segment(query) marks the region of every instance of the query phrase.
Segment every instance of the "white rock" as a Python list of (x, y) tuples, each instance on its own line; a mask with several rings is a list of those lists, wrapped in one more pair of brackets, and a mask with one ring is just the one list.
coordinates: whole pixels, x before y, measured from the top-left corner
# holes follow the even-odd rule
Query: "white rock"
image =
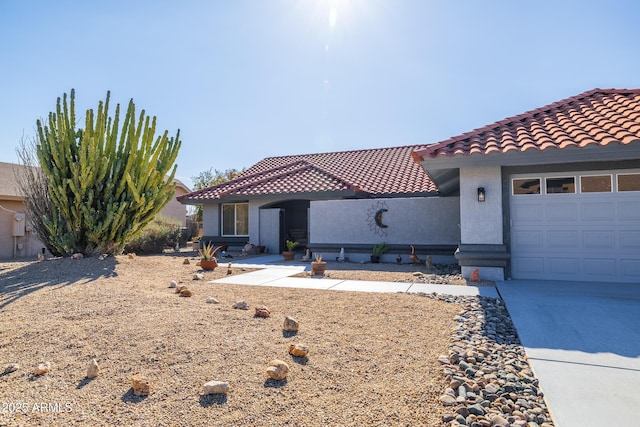
[(219, 300), (211, 296), (209, 296), (206, 301), (206, 303), (213, 304), (219, 304)]
[(92, 359), (88, 367), (86, 377), (89, 378), (94, 378), (98, 376), (99, 372), (99, 366), (96, 359)]
[(210, 381), (205, 383), (203, 387), (203, 395), (216, 394), (226, 394), (229, 390), (229, 383), (220, 381)]
[(202, 280), (204, 279), (204, 275), (200, 273), (197, 273), (193, 275), (193, 280)]
[(177, 286), (177, 282), (174, 280), (173, 279), (170, 283), (169, 288), (176, 288)]

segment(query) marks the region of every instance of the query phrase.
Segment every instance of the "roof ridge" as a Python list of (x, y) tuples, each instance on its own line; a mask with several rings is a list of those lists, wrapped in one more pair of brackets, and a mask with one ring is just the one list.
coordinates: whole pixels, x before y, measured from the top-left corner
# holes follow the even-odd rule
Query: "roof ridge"
[(376, 151), (382, 150), (411, 149), (418, 149), (418, 147), (424, 147), (430, 144), (422, 143), (420, 144), (411, 144), (399, 146), (380, 147), (374, 148), (361, 149), (357, 149), (338, 151), (328, 151), (311, 153), (303, 154), (296, 154), (277, 156), (272, 156), (264, 158), (262, 161), (266, 161), (272, 159), (283, 159), (291, 157), (306, 157), (322, 155), (331, 155), (351, 153), (371, 152)]

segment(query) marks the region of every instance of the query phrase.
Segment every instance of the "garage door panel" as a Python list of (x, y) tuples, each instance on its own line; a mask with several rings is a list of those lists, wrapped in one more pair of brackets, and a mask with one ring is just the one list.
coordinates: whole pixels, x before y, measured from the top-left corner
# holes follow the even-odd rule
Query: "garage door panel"
[(582, 205), (582, 219), (588, 221), (611, 221), (615, 219), (614, 206), (610, 203), (586, 203)]
[(515, 207), (512, 212), (512, 216), (513, 220), (521, 222), (530, 221), (541, 221), (544, 219), (542, 206), (539, 204), (534, 204), (526, 203)]
[[(556, 204), (550, 204), (546, 205), (546, 219), (549, 221), (573, 221), (577, 220), (577, 214), (578, 210), (575, 203), (560, 203)], [(556, 195), (555, 197), (560, 197), (562, 196)]]
[(548, 247), (553, 248), (577, 248), (580, 246), (579, 241), (579, 233), (576, 231), (548, 231), (547, 234)]
[(635, 249), (640, 250), (640, 231), (628, 230), (620, 231), (620, 236), (621, 248), (626, 249)]
[(585, 273), (591, 275), (609, 277), (613, 275), (615, 276), (617, 271), (616, 259), (587, 258), (585, 258), (583, 264)]
[(544, 247), (543, 240), (543, 231), (520, 231), (513, 234), (514, 243), (520, 247), (524, 248), (533, 249), (541, 249)]
[(615, 231), (604, 230), (602, 231), (584, 231), (583, 234), (584, 247), (587, 248), (612, 249), (616, 248), (615, 235)]
[(529, 274), (544, 274), (544, 261), (545, 261), (543, 257), (518, 257), (513, 259), (514, 269), (522, 273)]
[(621, 259), (621, 267), (622, 277), (630, 279), (630, 281), (636, 281), (640, 283), (640, 258), (636, 259)]
[(619, 218), (622, 220), (640, 220), (640, 202), (621, 202), (619, 205)]
[(549, 273), (557, 275), (575, 275), (579, 273), (579, 258), (572, 258), (566, 257), (564, 258), (553, 258), (549, 259)]

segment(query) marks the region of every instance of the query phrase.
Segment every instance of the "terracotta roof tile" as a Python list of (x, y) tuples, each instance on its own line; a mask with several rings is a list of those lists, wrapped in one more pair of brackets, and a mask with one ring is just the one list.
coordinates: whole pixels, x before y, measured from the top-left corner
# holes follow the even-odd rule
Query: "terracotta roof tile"
[(510, 117), (472, 131), (417, 150), (412, 156), (416, 162), (429, 158), (493, 154), (506, 153), (511, 151), (522, 152), (532, 149), (543, 150), (551, 148), (562, 149), (572, 146), (585, 147), (591, 145), (599, 145), (603, 146), (613, 143), (627, 144), (640, 140), (640, 89), (595, 89), (583, 93), (516, 116)]
[(436, 193), (437, 189), (422, 167), (412, 161), (412, 153), (417, 150), (424, 149), (425, 145), (362, 150), (273, 157), (262, 160), (231, 181), (187, 194), (177, 199), (193, 201), (215, 200), (230, 196), (246, 197), (261, 195), (288, 194), (328, 192), (344, 192), (373, 196), (385, 196)]

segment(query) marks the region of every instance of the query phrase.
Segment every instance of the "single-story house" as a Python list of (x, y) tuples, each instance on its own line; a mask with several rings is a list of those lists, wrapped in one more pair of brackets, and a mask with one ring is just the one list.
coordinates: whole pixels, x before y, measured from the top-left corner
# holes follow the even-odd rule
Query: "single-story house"
[(598, 280), (640, 283), (640, 90), (595, 89), (434, 144), (330, 153), (275, 157), (262, 160), (234, 180), (178, 197), (183, 204), (203, 204), (204, 238), (231, 244), (253, 243), (267, 246), (272, 252), (282, 251), (285, 238), (292, 238), (315, 251), (332, 254), (342, 247), (352, 260), (363, 260), (368, 248), (382, 240), (392, 245), (386, 261), (406, 252), (409, 245), (414, 245), (419, 256), (455, 256), (466, 278), (477, 268), (481, 277), (489, 280), (520, 279)]

